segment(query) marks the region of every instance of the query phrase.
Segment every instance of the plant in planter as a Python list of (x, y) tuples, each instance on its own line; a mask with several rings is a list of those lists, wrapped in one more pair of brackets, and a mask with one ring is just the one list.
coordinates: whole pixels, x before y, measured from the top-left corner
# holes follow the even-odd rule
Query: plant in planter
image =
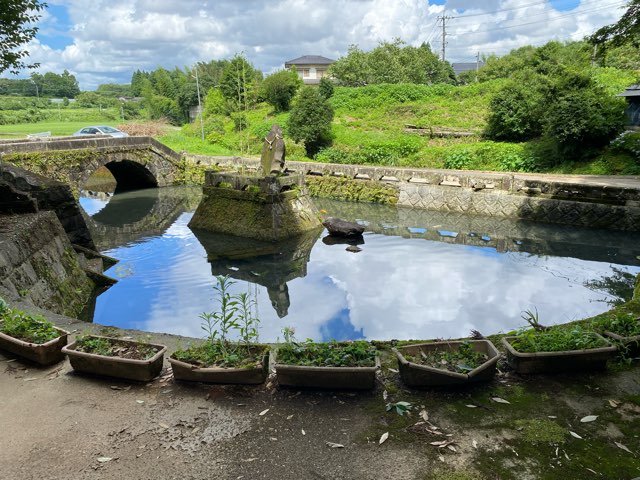
[(600, 335), (579, 325), (543, 327), (535, 320), (528, 318), (526, 314), (524, 317), (530, 324), (532, 328), (522, 329), (509, 336), (502, 338), (502, 342), (507, 350), (507, 357), (510, 365), (519, 373), (550, 373), (566, 371), (584, 371), (604, 368), (608, 359), (615, 353), (616, 348)]
[[(206, 340), (199, 344), (175, 351), (169, 359), (176, 380), (216, 383), (255, 384), (263, 383), (266, 379), (268, 372), (269, 347), (258, 343), (259, 318), (254, 314), (256, 303), (253, 297), (246, 293), (231, 295), (228, 290), (235, 283), (227, 276), (216, 276), (217, 284), (213, 287), (217, 294), (218, 308), (216, 312), (201, 314), (202, 328), (207, 334)], [(241, 342), (230, 342), (233, 334), (240, 338)]]
[(623, 354), (627, 356), (636, 354), (640, 352), (640, 318), (631, 313), (619, 312), (613, 315), (606, 316), (593, 322), (592, 325), (595, 330), (602, 333), (607, 337), (613, 339), (620, 347)]
[(64, 355), (61, 350), (67, 343), (68, 332), (56, 327), (40, 315), (32, 315), (23, 311), (10, 308), (4, 300), (0, 298), (0, 348), (44, 366), (56, 363), (64, 359)]
[(136, 341), (92, 335), (78, 336), (75, 342), (63, 348), (63, 352), (68, 355), (72, 368), (79, 372), (102, 376), (106, 376), (138, 381), (149, 381), (156, 377), (162, 369), (164, 352), (168, 348), (163, 345), (153, 344), (141, 341)]
[(400, 374), (404, 383), (414, 387), (459, 385), (474, 382), (490, 380), (495, 374), (499, 353), (491, 342), (487, 340), (465, 340), (463, 341), (445, 341), (404, 346), (392, 349), (398, 358)]
[(332, 341), (328, 343), (316, 343), (310, 340), (299, 342), (293, 337), (294, 331), (288, 326), (282, 331), (286, 342), (277, 349), (276, 374), (280, 385), (323, 388), (369, 389), (374, 387), (376, 371), (380, 367), (376, 348), (366, 341), (340, 342)]

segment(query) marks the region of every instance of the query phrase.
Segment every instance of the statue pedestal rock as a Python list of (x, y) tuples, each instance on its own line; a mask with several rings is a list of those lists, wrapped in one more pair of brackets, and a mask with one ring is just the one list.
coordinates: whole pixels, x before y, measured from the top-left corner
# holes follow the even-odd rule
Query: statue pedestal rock
[(275, 125), (265, 140), (262, 156), (262, 176), (255, 176), (226, 173), (206, 172), (202, 199), (189, 225), (193, 229), (197, 229), (268, 241), (277, 241), (296, 236), (320, 227), (319, 214), (308, 196), (303, 174), (288, 175), (279, 173), (284, 170), (285, 149), (280, 128)]

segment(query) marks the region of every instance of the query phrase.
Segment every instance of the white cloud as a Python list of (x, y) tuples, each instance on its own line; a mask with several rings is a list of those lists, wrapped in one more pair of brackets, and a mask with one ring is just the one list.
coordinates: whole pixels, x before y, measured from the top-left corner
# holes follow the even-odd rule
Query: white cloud
[[(448, 20), (447, 58), (452, 61), (470, 61), (477, 52), (505, 54), (511, 49), (527, 44), (539, 45), (553, 39), (579, 39), (601, 26), (616, 21), (624, 10), (620, 8), (624, 2), (615, 0), (583, 0), (575, 10), (561, 12), (554, 9), (549, 2), (534, 3), (529, 0), (495, 0), (480, 2), (469, 0), (448, 0), (446, 7), (423, 0), (327, 0), (274, 0), (270, 2), (251, 0), (182, 1), (158, 0), (53, 0), (49, 4), (66, 7), (70, 27), (64, 33), (72, 39), (71, 45), (57, 49), (49, 48), (36, 40), (31, 46), (31, 61), (41, 62), (41, 70), (60, 71), (65, 68), (76, 75), (83, 89), (91, 89), (106, 81), (128, 82), (134, 69), (146, 69), (184, 67), (201, 60), (228, 58), (243, 51), (256, 67), (268, 73), (282, 68), (284, 61), (306, 54), (316, 54), (337, 58), (346, 53), (349, 44), (357, 44), (364, 49), (373, 48), (378, 42), (399, 37), (412, 45), (429, 41), (435, 50), (440, 50), (440, 28), (437, 24), (437, 16), (444, 14), (455, 17)], [(42, 32), (60, 32), (61, 22), (50, 12), (41, 21)]]

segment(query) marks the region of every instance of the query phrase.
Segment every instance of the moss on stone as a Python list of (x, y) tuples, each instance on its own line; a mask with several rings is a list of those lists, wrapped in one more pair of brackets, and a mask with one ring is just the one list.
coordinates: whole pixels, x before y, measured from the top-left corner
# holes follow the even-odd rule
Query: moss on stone
[(544, 443), (559, 444), (564, 443), (568, 431), (553, 421), (548, 419), (521, 419), (515, 421), (516, 428), (520, 431), (522, 438), (525, 442), (533, 444)]
[(440, 468), (429, 474), (425, 477), (425, 480), (484, 480), (488, 477), (486, 477), (474, 470), (463, 469), (457, 470), (450, 468)]
[(306, 181), (309, 193), (312, 197), (328, 198), (340, 200), (390, 204), (396, 204), (399, 196), (399, 189), (394, 185), (386, 183), (374, 181), (356, 180), (344, 177), (322, 176), (307, 176)]

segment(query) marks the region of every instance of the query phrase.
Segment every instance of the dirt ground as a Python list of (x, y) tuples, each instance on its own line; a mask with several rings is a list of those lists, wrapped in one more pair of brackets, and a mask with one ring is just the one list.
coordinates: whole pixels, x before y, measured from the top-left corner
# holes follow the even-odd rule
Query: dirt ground
[[(261, 387), (226, 387), (175, 383), (166, 367), (161, 377), (145, 385), (84, 376), (74, 373), (67, 361), (43, 370), (0, 352), (0, 478), (8, 480), (49, 479), (384, 479), (405, 480), (423, 479), (630, 479), (640, 477), (640, 364), (615, 365), (606, 372), (588, 375), (518, 377), (503, 370), (491, 384), (457, 391), (419, 391), (402, 389), (392, 358), (385, 352), (379, 385), (373, 392), (322, 392), (280, 388), (272, 381)], [(385, 410), (386, 402), (409, 401), (413, 410), (404, 416)], [(177, 338), (160, 334), (152, 340), (174, 345)], [(592, 422), (581, 422), (587, 416), (598, 416)], [(383, 444), (378, 443), (384, 433), (390, 434)], [(328, 442), (344, 446), (334, 448)]]

